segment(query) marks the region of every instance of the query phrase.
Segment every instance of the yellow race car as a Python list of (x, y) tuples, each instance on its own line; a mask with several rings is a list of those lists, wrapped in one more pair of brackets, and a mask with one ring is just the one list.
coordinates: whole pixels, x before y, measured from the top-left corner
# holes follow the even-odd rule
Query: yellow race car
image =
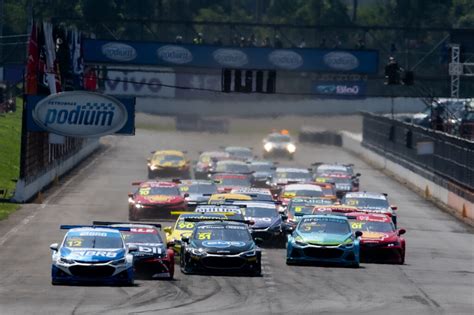
[(190, 165), (190, 161), (185, 157), (186, 151), (168, 150), (161, 150), (159, 151), (153, 151), (153, 156), (147, 160), (148, 174), (148, 178), (152, 179), (160, 175), (174, 176), (176, 175), (185, 178), (189, 178)]
[(179, 216), (174, 226), (168, 226), (163, 229), (165, 233), (167, 243), (173, 243), (173, 249), (178, 256), (181, 248), (181, 237), (188, 237), (192, 234), (194, 227), (197, 222), (211, 220), (209, 221), (218, 220), (226, 220), (227, 216), (222, 213), (203, 213), (189, 212), (183, 211), (181, 212), (173, 212), (171, 213)]
[(220, 204), (228, 202), (237, 201), (251, 201), (252, 197), (248, 195), (232, 193), (220, 193), (216, 194), (212, 194), (210, 198), (208, 203), (211, 204)]

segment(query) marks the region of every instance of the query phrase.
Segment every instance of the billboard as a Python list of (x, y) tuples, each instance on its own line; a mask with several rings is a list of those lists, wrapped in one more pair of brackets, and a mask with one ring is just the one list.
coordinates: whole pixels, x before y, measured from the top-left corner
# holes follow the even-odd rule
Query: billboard
[(27, 114), (27, 130), (32, 132), (39, 131), (45, 131), (63, 136), (78, 137), (98, 137), (110, 134), (134, 134), (135, 99), (129, 98), (118, 99), (108, 96), (96, 93), (81, 91), (73, 91), (69, 92), (63, 92), (46, 96), (27, 96), (27, 102), (26, 106)]
[(367, 88), (367, 81), (314, 81), (312, 87), (312, 93), (322, 97), (334, 97), (338, 98), (343, 97), (345, 98), (350, 97), (365, 97)]
[(340, 72), (374, 74), (378, 72), (378, 50), (352, 50), (336, 49), (302, 48), (281, 49), (258, 47), (228, 47), (208, 45), (177, 44), (150, 42), (124, 41), (111, 41), (91, 39), (84, 39), (84, 61), (87, 63), (161, 66), (176, 67), (182, 66), (187, 67), (213, 68), (220, 69), (225, 68), (300, 71)]

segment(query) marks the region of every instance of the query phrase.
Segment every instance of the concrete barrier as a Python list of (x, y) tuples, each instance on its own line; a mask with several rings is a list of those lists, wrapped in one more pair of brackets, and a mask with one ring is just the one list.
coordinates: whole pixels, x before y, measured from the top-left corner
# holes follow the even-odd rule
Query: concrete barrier
[(87, 139), (85, 144), (78, 152), (62, 161), (58, 162), (34, 179), (27, 182), (23, 179), (21, 179), (17, 182), (14, 197), (13, 195), (12, 201), (21, 203), (29, 201), (36, 196), (46, 187), (63, 175), (69, 171), (79, 163), (99, 148), (100, 144), (98, 137), (97, 139)]
[[(457, 217), (469, 224), (474, 226), (474, 203), (462, 197), (442, 186), (429, 180), (413, 171), (406, 168), (401, 165), (394, 162), (389, 158), (390, 152), (383, 156), (363, 146), (362, 145), (362, 135), (343, 131), (340, 133), (342, 138), (342, 147), (358, 156), (362, 159), (375, 167), (379, 168), (399, 181), (407, 185), (428, 199), (434, 202)], [(426, 170), (421, 170), (420, 173), (426, 173)]]

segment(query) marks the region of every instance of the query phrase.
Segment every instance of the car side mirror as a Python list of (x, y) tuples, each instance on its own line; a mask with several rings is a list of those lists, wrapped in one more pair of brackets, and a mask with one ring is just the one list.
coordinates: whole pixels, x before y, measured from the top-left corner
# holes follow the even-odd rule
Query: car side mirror
[(189, 237), (182, 236), (184, 237), (181, 238), (182, 242), (187, 243), (189, 242)]
[(168, 234), (172, 234), (172, 228), (171, 226), (167, 226), (165, 227), (164, 227), (163, 231)]
[(254, 238), (254, 241), (256, 245), (260, 245), (263, 244), (264, 240), (261, 238), (258, 237)]
[(356, 173), (356, 177), (360, 177), (362, 175), (360, 173)]
[(168, 242), (167, 243), (167, 248), (171, 248), (175, 246), (175, 242), (174, 241), (170, 241)]
[(57, 251), (58, 249), (58, 243), (54, 243), (50, 245), (50, 249), (54, 251)]
[(356, 231), (355, 234), (356, 237), (361, 237), (363, 234), (364, 233), (360, 231)]
[(282, 214), (281, 217), (282, 220), (285, 221), (289, 218), (288, 217), (286, 214)]
[(406, 230), (402, 228), (398, 230), (398, 234), (399, 236), (405, 234), (406, 232)]
[(138, 247), (136, 245), (130, 244), (132, 245), (128, 245), (128, 250), (131, 254), (131, 252), (136, 252), (138, 251)]
[(184, 193), (183, 196), (185, 198), (189, 197), (189, 193)]
[(391, 205), (390, 207), (392, 210), (396, 210), (399, 208), (395, 205)]
[(294, 227), (292, 225), (286, 224), (283, 227), (283, 231), (288, 234), (290, 234), (294, 231)]

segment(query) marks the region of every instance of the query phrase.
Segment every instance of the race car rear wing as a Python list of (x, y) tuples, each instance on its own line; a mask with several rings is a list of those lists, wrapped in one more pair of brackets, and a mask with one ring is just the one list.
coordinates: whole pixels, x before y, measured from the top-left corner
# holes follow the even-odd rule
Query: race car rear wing
[(113, 229), (121, 231), (130, 231), (130, 228), (128, 227), (115, 227), (100, 225), (60, 225), (60, 229), (64, 230), (68, 230), (78, 228), (106, 228)]
[(103, 226), (118, 225), (130, 224), (131, 225), (146, 225), (153, 226), (159, 229), (161, 229), (162, 225), (157, 223), (141, 222), (122, 222), (104, 221), (93, 221), (92, 224), (95, 225)]
[(198, 218), (184, 218), (184, 221), (187, 222), (199, 222), (212, 221), (231, 222), (236, 222), (243, 223), (248, 225), (252, 225), (256, 223), (252, 220), (242, 220), (234, 219), (214, 218), (209, 217), (209, 219), (202, 220)]

